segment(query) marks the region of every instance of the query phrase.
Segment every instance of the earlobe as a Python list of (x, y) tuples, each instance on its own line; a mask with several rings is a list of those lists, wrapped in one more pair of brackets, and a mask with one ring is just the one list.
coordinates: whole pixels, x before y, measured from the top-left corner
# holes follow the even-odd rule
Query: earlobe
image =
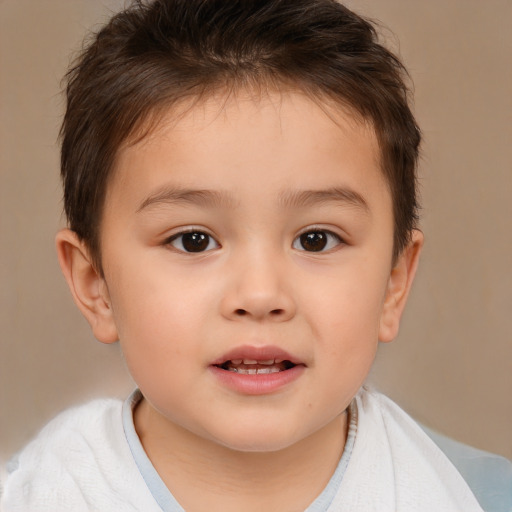
[(79, 238), (75, 232), (69, 229), (63, 229), (56, 235), (56, 244), (59, 263), (76, 304), (89, 323), (96, 338), (103, 343), (112, 343), (118, 340), (118, 336), (106, 283), (104, 279), (95, 269), (87, 247)]
[(386, 295), (380, 322), (379, 335), (380, 342), (390, 342), (398, 335), (400, 320), (415, 276), (424, 239), (422, 231), (414, 230), (411, 237), (411, 241), (407, 247), (403, 250), (390, 274)]

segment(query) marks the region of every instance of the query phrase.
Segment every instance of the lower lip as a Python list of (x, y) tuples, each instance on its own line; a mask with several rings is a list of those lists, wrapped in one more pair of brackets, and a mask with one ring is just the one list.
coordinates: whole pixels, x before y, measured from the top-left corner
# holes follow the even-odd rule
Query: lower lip
[(288, 385), (299, 378), (305, 370), (304, 365), (297, 365), (289, 369), (275, 373), (263, 374), (243, 374), (222, 369), (216, 366), (209, 367), (212, 372), (220, 381), (223, 385), (239, 393), (250, 395), (261, 395), (273, 393)]

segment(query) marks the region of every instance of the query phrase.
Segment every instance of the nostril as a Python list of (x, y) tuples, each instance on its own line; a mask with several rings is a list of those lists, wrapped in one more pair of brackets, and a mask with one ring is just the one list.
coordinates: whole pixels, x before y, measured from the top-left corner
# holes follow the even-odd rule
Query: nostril
[[(252, 316), (259, 317), (260, 315), (256, 313), (253, 313), (251, 309), (247, 310), (242, 308), (239, 308), (234, 310), (234, 315), (240, 317), (246, 316), (248, 315)], [(286, 310), (284, 309), (278, 308), (280, 309), (276, 309), (270, 310), (267, 314), (271, 317), (280, 317), (284, 316)], [(265, 314), (261, 314), (262, 317), (266, 316)]]

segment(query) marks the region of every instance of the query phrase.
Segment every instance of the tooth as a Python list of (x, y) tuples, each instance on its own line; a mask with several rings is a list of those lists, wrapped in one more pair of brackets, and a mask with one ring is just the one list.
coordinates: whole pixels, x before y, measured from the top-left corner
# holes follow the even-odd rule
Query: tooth
[(243, 359), (243, 363), (247, 365), (252, 364), (257, 364), (257, 361), (256, 360), (248, 359)]
[(231, 360), (231, 363), (235, 365), (237, 365), (241, 364), (243, 360), (241, 359), (235, 359)]
[(274, 360), (275, 364), (279, 364), (283, 362), (285, 360), (281, 359), (276, 359)]
[(274, 360), (273, 359), (269, 359), (271, 360), (258, 361), (259, 364), (266, 365), (272, 365), (274, 364)]
[[(247, 374), (252, 375), (253, 375), (257, 374), (258, 370), (256, 369), (247, 369), (246, 372)], [(248, 364), (252, 364), (250, 363), (245, 363)]]
[(276, 367), (271, 367), (267, 368), (261, 368), (257, 370), (257, 374), (265, 374), (278, 373), (280, 370)]
[(229, 371), (233, 372), (238, 373), (238, 369), (237, 368), (229, 367), (228, 370)]

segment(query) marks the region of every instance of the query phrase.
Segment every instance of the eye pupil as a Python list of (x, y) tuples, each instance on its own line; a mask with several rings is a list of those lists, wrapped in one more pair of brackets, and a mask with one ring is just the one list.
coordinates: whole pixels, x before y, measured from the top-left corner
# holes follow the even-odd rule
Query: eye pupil
[(301, 235), (300, 240), (301, 246), (307, 251), (314, 251), (312, 252), (322, 251), (326, 247), (327, 243), (327, 237), (325, 233), (321, 232), (309, 232)]
[(182, 236), (182, 241), (183, 247), (186, 251), (191, 252), (201, 252), (207, 249), (209, 242), (209, 235), (204, 233), (196, 232), (192, 232), (190, 233), (184, 233)]

